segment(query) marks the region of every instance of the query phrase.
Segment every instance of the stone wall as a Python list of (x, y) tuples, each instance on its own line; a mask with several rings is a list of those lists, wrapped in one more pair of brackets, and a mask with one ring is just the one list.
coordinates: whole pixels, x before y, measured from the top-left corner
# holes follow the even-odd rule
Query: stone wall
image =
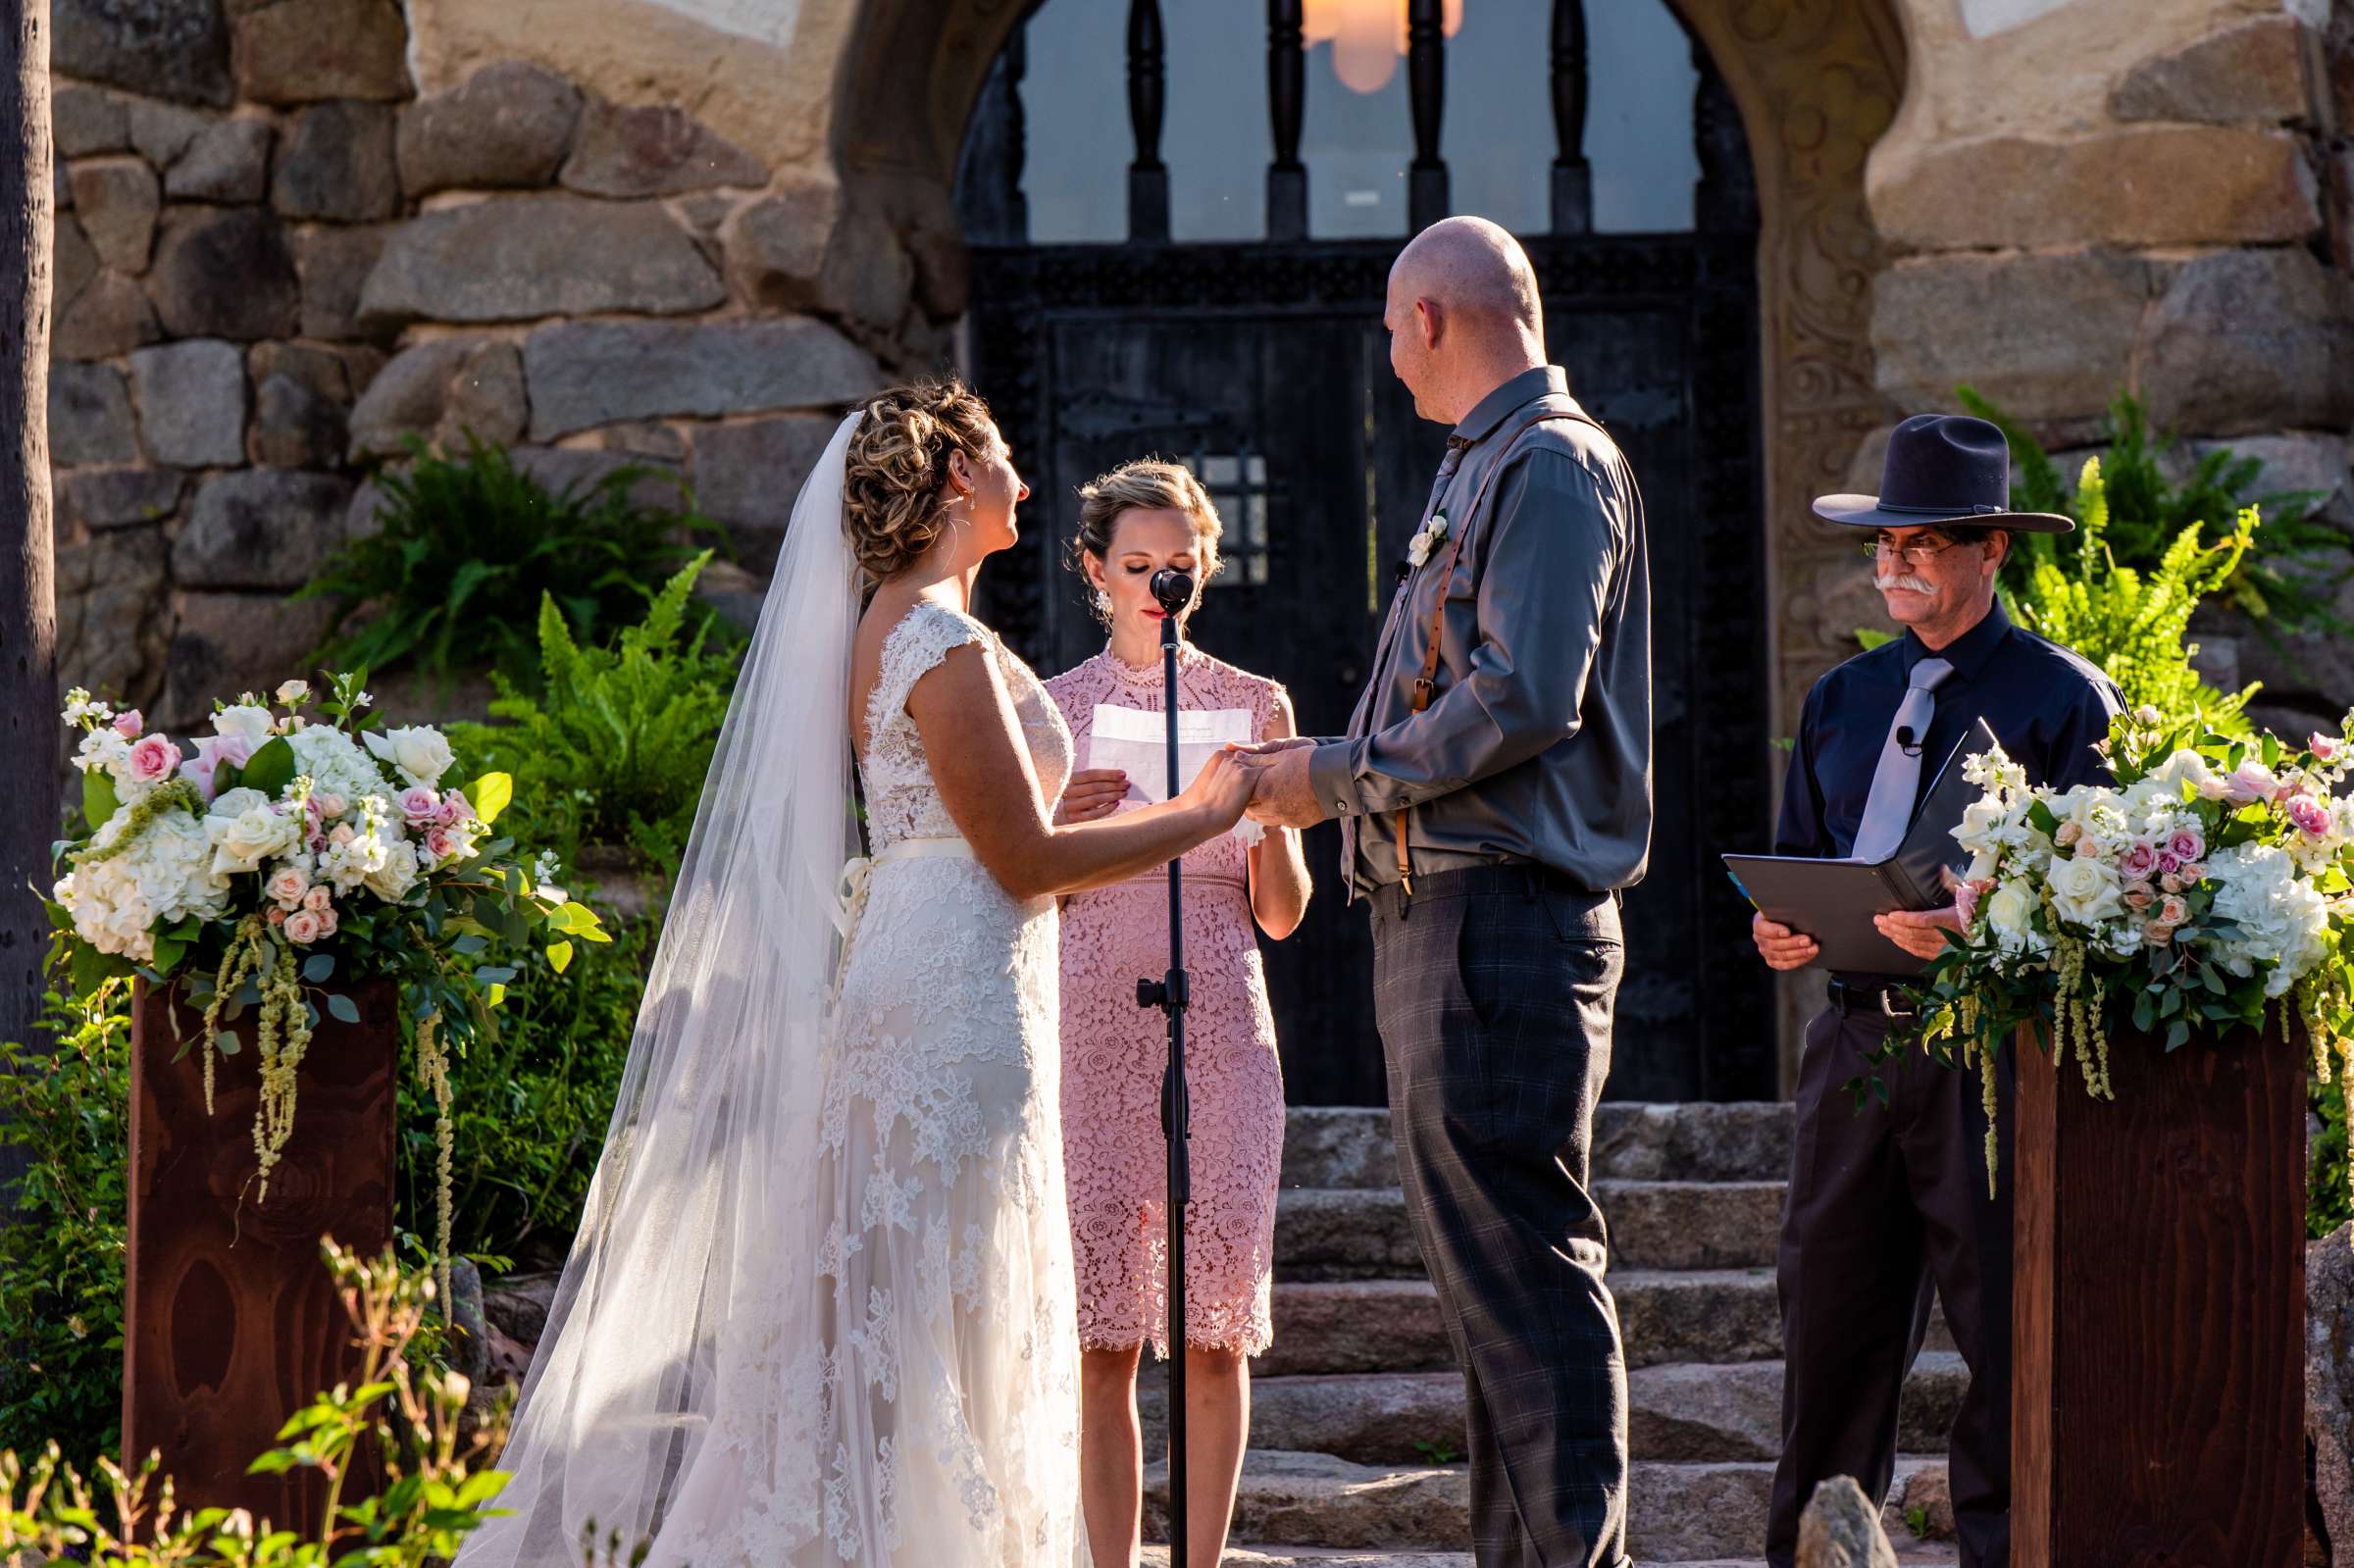
[(682, 469), (754, 573), (772, 563), (793, 496), (842, 409), (895, 372), (942, 363), (951, 341), (882, 259), (836, 240), (841, 197), (831, 176), (771, 166), (662, 97), (621, 102), (525, 60), (491, 60), (420, 96), (407, 19), (393, 0), (190, 0), (167, 8), (57, 0), (53, 90), (59, 176), (51, 431), (58, 496), (61, 675), (182, 724), (218, 696), (292, 674), (326, 631), (324, 606), (287, 598), (335, 545), (374, 517), (368, 467), (397, 454), (405, 431), (455, 444), (469, 430), (558, 485), (636, 460)]
[[(1878, 386), (1907, 413), (1952, 407), (1955, 384), (1971, 383), (2076, 465), (2116, 391), (2130, 389), (2192, 455), (2220, 442), (2265, 462), (2256, 491), (2321, 490), (2330, 520), (2354, 527), (2354, 7), (2302, 0), (2080, 0), (2037, 7), (1995, 0), (1909, 0), (1913, 79), (1902, 114), (1873, 153), (1867, 179), (1874, 219), (1894, 256), (1873, 286), (1872, 332)], [(2354, 696), (2354, 656), (2321, 637), (2275, 643), (2220, 616), (2204, 632), (2217, 675), (2266, 682), (2265, 721), (2300, 729), (2335, 720)], [(1861, 571), (1842, 569), (1796, 612), (1844, 626), (1879, 624), (1876, 598)], [(1853, 482), (1874, 489), (1885, 432), (1859, 451)], [(2354, 619), (2354, 592), (2338, 608)]]

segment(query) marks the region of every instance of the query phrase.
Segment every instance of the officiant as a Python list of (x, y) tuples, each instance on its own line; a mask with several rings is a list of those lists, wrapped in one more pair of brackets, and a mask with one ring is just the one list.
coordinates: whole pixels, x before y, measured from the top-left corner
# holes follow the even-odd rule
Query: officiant
[[(1782, 1448), (1768, 1514), (1766, 1559), (1775, 1568), (1793, 1563), (1801, 1512), (1821, 1480), (1848, 1474), (1881, 1506), (1893, 1476), (1900, 1390), (1925, 1338), (1934, 1288), (1970, 1379), (1949, 1439), (1952, 1496), (1965, 1568), (2000, 1568), (2008, 1562), (2012, 1212), (2009, 1184), (1990, 1196), (1982, 1159), (1986, 1123), (1976, 1080), (1917, 1061), (1884, 1077), (1888, 1102), (1859, 1110), (1842, 1087), (1864, 1073), (1890, 1030), (1913, 1022), (1900, 974), (1836, 973), (1826, 1006), (1809, 1024), (1799, 1074), (1791, 1180), (1777, 1261), (1786, 1366)], [(2015, 534), (2071, 531), (2068, 517), (2009, 509), (2009, 448), (1999, 428), (1976, 418), (1930, 414), (1908, 419), (1891, 433), (1879, 495), (1826, 495), (1814, 504), (1817, 517), (1859, 532), (1888, 613), (1904, 634), (1832, 669), (1808, 693), (1788, 766), (1774, 852), (1789, 856), (1882, 858), (1906, 836), (1921, 787), (1980, 717), (2033, 782), (2065, 788), (2106, 776), (2095, 750), (2122, 705), (2116, 685), (2090, 662), (2011, 623), (1995, 593)], [(1893, 970), (1937, 954), (1960, 914), (1953, 907), (1878, 916)], [(1814, 938), (1757, 915), (1752, 932), (1764, 960), (1778, 971), (1804, 967), (1817, 956)], [(2011, 1063), (2005, 1059), (1997, 1109), (2002, 1170), (2010, 1172)]]

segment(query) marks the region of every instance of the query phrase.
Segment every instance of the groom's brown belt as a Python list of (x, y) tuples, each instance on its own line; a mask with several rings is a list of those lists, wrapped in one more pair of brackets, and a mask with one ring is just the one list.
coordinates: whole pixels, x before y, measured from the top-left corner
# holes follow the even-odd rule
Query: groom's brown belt
[[(1600, 423), (1581, 413), (1555, 411), (1535, 415), (1510, 431), (1496, 462), (1490, 466), (1462, 518), (1462, 527), (1451, 530), (1453, 535), (1433, 605), (1431, 625), (1420, 672), (1412, 683), (1412, 711), (1418, 714), (1426, 710), (1434, 697), (1449, 584), (1464, 540), (1490, 488), (1509, 461), (1511, 446), (1523, 434), (1540, 424), (1556, 421), (1583, 423), (1601, 430)], [(1401, 887), (1409, 899), (1414, 894), (1407, 835), (1407, 809), (1402, 807), (1392, 814), (1392, 829)]]

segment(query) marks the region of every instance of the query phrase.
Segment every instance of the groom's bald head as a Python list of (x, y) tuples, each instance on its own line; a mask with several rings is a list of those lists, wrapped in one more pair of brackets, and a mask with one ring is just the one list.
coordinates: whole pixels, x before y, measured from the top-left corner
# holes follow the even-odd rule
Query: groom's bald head
[(1413, 238), (1392, 266), (1384, 323), (1391, 332), (1393, 369), (1415, 395), (1420, 413), (1444, 423), (1456, 423), (1485, 393), (1523, 370), (1544, 364), (1542, 311), (1532, 267), (1510, 232), (1483, 218), (1458, 217), (1436, 224)]

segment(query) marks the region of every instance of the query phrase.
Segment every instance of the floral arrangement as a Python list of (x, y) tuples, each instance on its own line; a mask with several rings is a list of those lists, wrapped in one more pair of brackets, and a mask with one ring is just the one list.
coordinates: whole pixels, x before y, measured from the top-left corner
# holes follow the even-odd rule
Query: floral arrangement
[(413, 1028), (418, 1070), (436, 1098), (442, 1189), (436, 1254), (446, 1267), (450, 1237), (447, 1050), (473, 1036), (496, 1031), (491, 1014), (515, 969), (479, 960), (494, 942), (520, 948), (539, 933), (559, 973), (571, 957), (571, 939), (609, 940), (594, 913), (553, 885), (550, 856), (529, 863), (494, 824), (513, 794), (509, 776), (493, 772), (456, 785), (457, 761), (445, 736), (428, 726), (378, 730), (363, 673), (336, 676), (314, 723), (309, 683), (291, 680), (276, 689), (275, 706), (249, 693), (215, 709), (209, 733), (184, 744), (77, 688), (69, 693), (63, 719), (82, 732), (74, 762), (82, 774), (84, 834), (58, 846), (65, 870), (52, 888), (53, 956), (72, 962), (77, 991), (89, 992), (110, 976), (137, 974), (153, 985), (178, 984), (202, 1014), (206, 1100), (211, 1107), (216, 1060), (242, 1048), (230, 1025), (253, 1008), (262, 1090), (254, 1127), (257, 1201), (267, 1201), (270, 1177), (294, 1128), (299, 1067), (323, 1014), (356, 1024), (359, 1008), (333, 981), (390, 977)]
[[(2262, 1027), (2268, 1007), (2277, 1008), (2283, 1034), (2303, 1021), (2323, 1082), (2354, 1056), (2354, 799), (2338, 792), (2348, 774), (2348, 742), (2318, 733), (2296, 751), (2275, 736), (2233, 738), (2213, 733), (2195, 716), (2174, 723), (2150, 705), (2118, 717), (2100, 749), (2116, 783), (2069, 789), (2034, 788), (2000, 749), (1966, 760), (1967, 777), (1984, 789), (1954, 834), (1973, 857), (1957, 895), (1963, 926), (1925, 975), (1921, 1039), (1951, 1065), (1975, 1057), (1992, 1125), (1997, 1054), (2022, 1025), (2033, 1023), (2049, 1050), (2075, 1056), (2088, 1093), (2110, 1099), (2110, 1031), (2124, 1019), (2173, 1051), (2197, 1034)], [(1991, 1131), (1986, 1153), (1991, 1184), (1995, 1157)]]

